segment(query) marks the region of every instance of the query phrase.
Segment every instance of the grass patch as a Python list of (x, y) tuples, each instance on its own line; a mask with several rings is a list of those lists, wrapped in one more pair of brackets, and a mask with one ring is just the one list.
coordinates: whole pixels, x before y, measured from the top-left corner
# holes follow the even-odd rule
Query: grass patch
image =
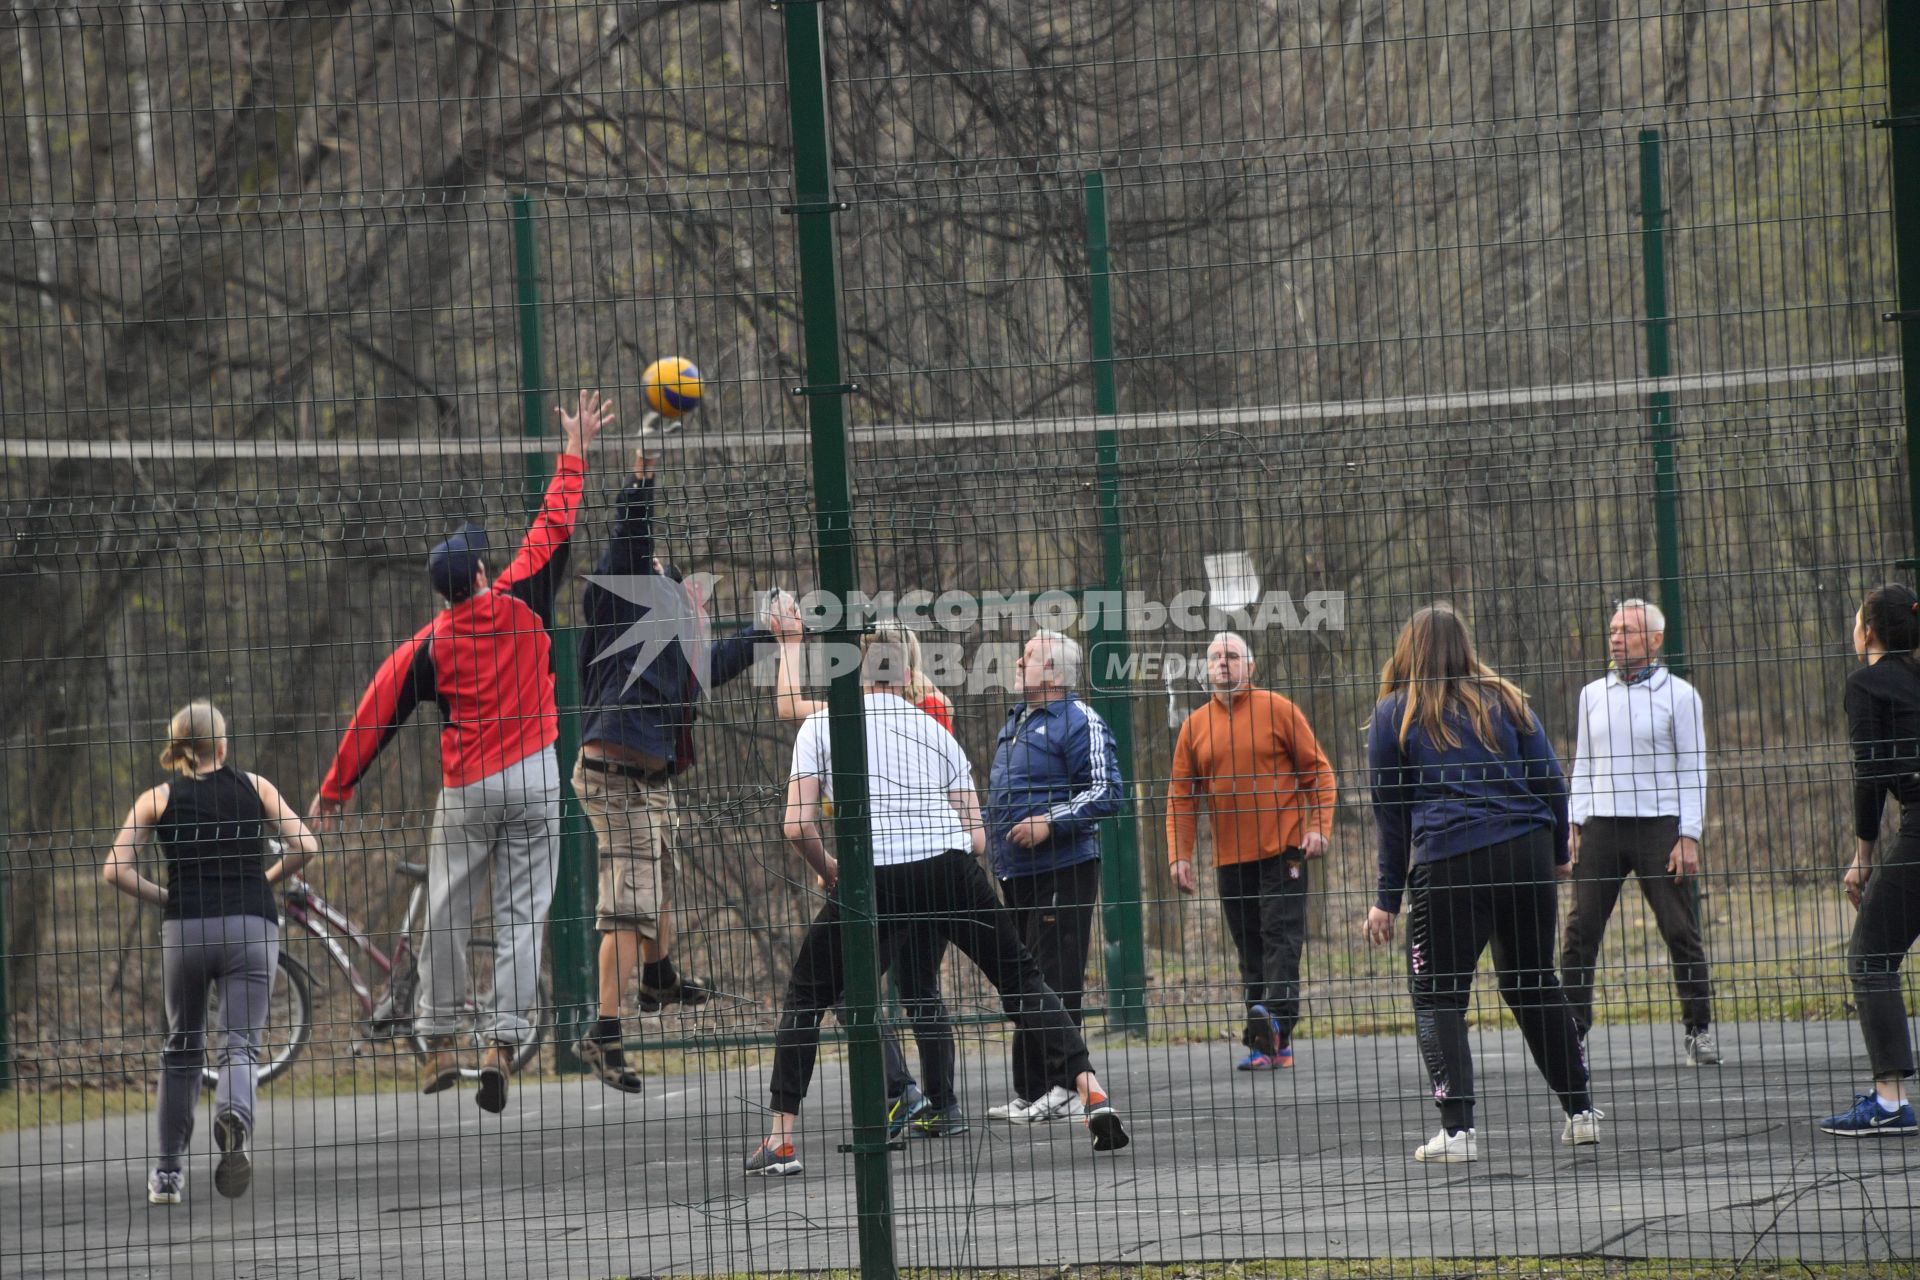
[(151, 1110), (155, 1099), (149, 1090), (131, 1088), (26, 1090), (16, 1088), (0, 1094), (0, 1133), (139, 1115)]

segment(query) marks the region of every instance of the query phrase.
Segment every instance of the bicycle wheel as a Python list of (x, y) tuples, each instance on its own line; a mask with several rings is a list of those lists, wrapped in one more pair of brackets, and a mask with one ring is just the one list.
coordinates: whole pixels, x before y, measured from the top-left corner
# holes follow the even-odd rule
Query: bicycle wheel
[[(303, 1050), (313, 1034), (312, 979), (305, 966), (282, 951), (278, 959), (256, 1073), (257, 1082), (264, 1085), (282, 1075)], [(220, 991), (217, 984), (209, 997), (207, 1024), (208, 1063), (203, 1066), (203, 1081), (208, 1088), (219, 1084), (218, 1059), (224, 1051)]]
[[(485, 1039), (476, 1023), (474, 1010), (490, 1005), (495, 947), (491, 937), (482, 935), (473, 937), (469, 944), (469, 999), (463, 1025), (457, 1036), (462, 1046), (478, 1053), (486, 1048)], [(534, 1062), (549, 1033), (553, 1018), (549, 980), (543, 973), (538, 980), (534, 1008), (527, 1012), (532, 1031), (528, 1039), (517, 1047), (512, 1064), (515, 1074), (522, 1073)], [(427, 1053), (425, 1037), (416, 1032), (412, 1038), (416, 1052), (423, 1056)], [(462, 1078), (476, 1079), (479, 1073), (477, 1062), (462, 1067)]]

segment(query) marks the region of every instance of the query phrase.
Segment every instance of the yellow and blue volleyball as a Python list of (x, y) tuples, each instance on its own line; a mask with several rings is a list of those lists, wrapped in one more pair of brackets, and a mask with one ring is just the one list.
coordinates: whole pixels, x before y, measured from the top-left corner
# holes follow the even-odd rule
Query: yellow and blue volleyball
[(704, 388), (700, 372), (690, 360), (678, 357), (666, 357), (649, 364), (642, 374), (642, 385), (647, 404), (655, 412), (667, 418), (677, 418), (698, 407)]

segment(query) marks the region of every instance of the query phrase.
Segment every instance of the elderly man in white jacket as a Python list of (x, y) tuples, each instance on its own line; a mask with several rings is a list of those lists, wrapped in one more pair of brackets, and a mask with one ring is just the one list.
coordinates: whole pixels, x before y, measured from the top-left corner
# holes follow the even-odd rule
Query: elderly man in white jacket
[(1594, 1021), (1594, 969), (1608, 922), (1628, 873), (1635, 875), (1671, 956), (1685, 1031), (1686, 1062), (1690, 1066), (1719, 1065), (1724, 1059), (1711, 1031), (1711, 982), (1697, 911), (1687, 881), (1698, 874), (1707, 775), (1702, 704), (1696, 689), (1660, 663), (1666, 621), (1658, 607), (1632, 598), (1618, 605), (1609, 625), (1610, 673), (1584, 687), (1580, 699), (1576, 756), (1570, 778), (1575, 901), (1567, 926), (1561, 960), (1562, 980), (1583, 1038)]

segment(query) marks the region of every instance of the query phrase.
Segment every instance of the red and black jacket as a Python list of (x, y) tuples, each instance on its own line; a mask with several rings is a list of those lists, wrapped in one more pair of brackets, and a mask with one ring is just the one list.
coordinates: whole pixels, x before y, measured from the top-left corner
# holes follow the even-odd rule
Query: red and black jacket
[(583, 492), (584, 460), (562, 454), (540, 512), (510, 565), (483, 591), (442, 611), (383, 662), (361, 699), (321, 787), (322, 797), (346, 801), (380, 752), (423, 700), (438, 702), (444, 721), (441, 737), (443, 786), (458, 787), (478, 781), (554, 744), (558, 731), (549, 631), (557, 587), (564, 573)]

